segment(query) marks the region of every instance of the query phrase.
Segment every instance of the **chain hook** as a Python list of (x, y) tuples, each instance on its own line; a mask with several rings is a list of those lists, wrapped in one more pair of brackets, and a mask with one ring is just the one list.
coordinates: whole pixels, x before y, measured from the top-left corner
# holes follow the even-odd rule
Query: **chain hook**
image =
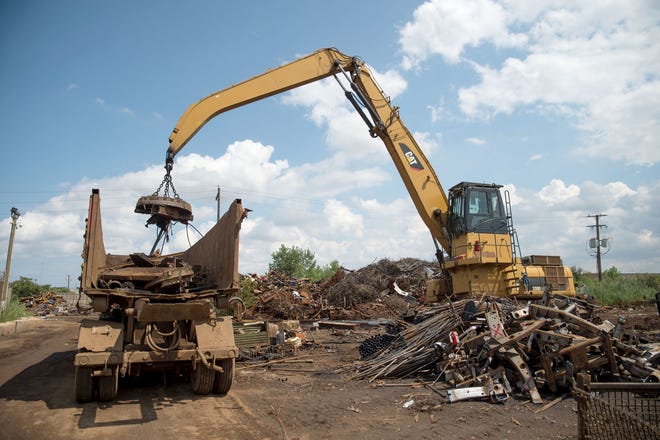
[(171, 175), (171, 171), (173, 167), (173, 160), (167, 160), (165, 166), (166, 173), (162, 181), (156, 191), (152, 195), (157, 197), (162, 189), (163, 191), (163, 197), (168, 198), (170, 193), (170, 187), (172, 191), (173, 198), (179, 199), (180, 198), (174, 186)]

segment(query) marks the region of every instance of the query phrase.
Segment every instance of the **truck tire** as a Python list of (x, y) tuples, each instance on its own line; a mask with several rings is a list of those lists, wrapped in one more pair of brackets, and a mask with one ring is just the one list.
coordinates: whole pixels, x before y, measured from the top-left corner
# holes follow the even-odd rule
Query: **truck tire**
[(215, 372), (215, 380), (213, 388), (213, 392), (219, 394), (226, 394), (230, 389), (233, 381), (235, 361), (232, 357), (231, 359), (222, 359), (216, 362), (224, 371), (223, 373)]
[(192, 376), (191, 380), (193, 392), (196, 394), (204, 395), (208, 394), (212, 391), (214, 382), (215, 374), (215, 370), (208, 368), (201, 364), (198, 364), (196, 369), (192, 371)]
[(93, 398), (93, 391), (94, 391), (92, 375), (93, 371), (91, 367), (84, 367), (76, 366), (75, 369), (74, 395), (76, 401), (82, 403), (91, 401)]
[(103, 376), (99, 377), (98, 382), (98, 400), (104, 402), (112, 401), (117, 397), (118, 387), (118, 367), (113, 367), (111, 376)]

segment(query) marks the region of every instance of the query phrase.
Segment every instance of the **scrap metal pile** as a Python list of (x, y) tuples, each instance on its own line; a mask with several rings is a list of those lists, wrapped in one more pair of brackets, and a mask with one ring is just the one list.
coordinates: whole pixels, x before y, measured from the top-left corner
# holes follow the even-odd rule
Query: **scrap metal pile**
[(355, 271), (341, 269), (331, 278), (322, 282), (314, 282), (305, 278), (300, 279), (289, 277), (272, 271), (262, 276), (254, 275), (249, 276), (255, 286), (254, 293), (258, 301), (251, 311), (253, 315), (267, 316), (279, 319), (363, 319), (373, 317), (398, 318), (404, 315), (424, 296), (426, 279), (437, 269), (437, 264), (409, 258), (396, 261), (384, 259)]
[(77, 313), (75, 305), (68, 304), (66, 300), (61, 296), (53, 292), (45, 292), (40, 294), (20, 298), (20, 303), (24, 305), (33, 315), (40, 316), (44, 316), (54, 314), (72, 314)]
[(353, 378), (372, 381), (388, 378), (424, 377), (431, 381), (427, 385), (445, 385), (450, 402), (477, 397), (489, 398), (494, 402), (502, 401), (513, 392), (527, 393), (534, 403), (543, 403), (539, 390), (554, 392), (570, 387), (579, 373), (586, 373), (599, 380), (631, 382), (660, 381), (660, 345), (632, 339), (621, 318), (615, 325), (607, 320), (601, 322), (594, 314), (594, 307), (583, 301), (561, 297), (546, 298), (545, 304), (528, 304), (522, 307), (510, 300), (489, 297), (478, 300), (461, 300), (426, 309), (419, 323), (406, 328), (396, 336), (378, 339), (380, 343), (390, 341), (383, 349), (369, 350), (374, 344), (374, 338), (367, 339), (361, 348), (363, 361), (346, 369), (353, 372)]

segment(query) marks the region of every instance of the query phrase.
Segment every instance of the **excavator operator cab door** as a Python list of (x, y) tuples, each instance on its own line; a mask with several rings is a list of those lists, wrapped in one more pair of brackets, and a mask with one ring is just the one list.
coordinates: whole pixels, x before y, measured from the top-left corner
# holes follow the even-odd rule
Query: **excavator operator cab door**
[(463, 182), (449, 189), (449, 203), (450, 207), (449, 220), (449, 225), (452, 236), (456, 237), (469, 232), (494, 233), (507, 233), (507, 221), (500, 191), (501, 185)]

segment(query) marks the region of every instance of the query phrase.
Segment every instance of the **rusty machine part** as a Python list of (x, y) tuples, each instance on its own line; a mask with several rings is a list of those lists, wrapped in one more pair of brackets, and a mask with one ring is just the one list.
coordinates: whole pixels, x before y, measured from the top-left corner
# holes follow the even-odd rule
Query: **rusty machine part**
[(134, 212), (142, 214), (147, 214), (152, 216), (147, 220), (147, 224), (154, 224), (163, 229), (167, 227), (171, 222), (178, 222), (186, 224), (193, 219), (192, 209), (189, 203), (177, 197), (162, 197), (155, 194), (150, 196), (143, 196), (138, 199)]

